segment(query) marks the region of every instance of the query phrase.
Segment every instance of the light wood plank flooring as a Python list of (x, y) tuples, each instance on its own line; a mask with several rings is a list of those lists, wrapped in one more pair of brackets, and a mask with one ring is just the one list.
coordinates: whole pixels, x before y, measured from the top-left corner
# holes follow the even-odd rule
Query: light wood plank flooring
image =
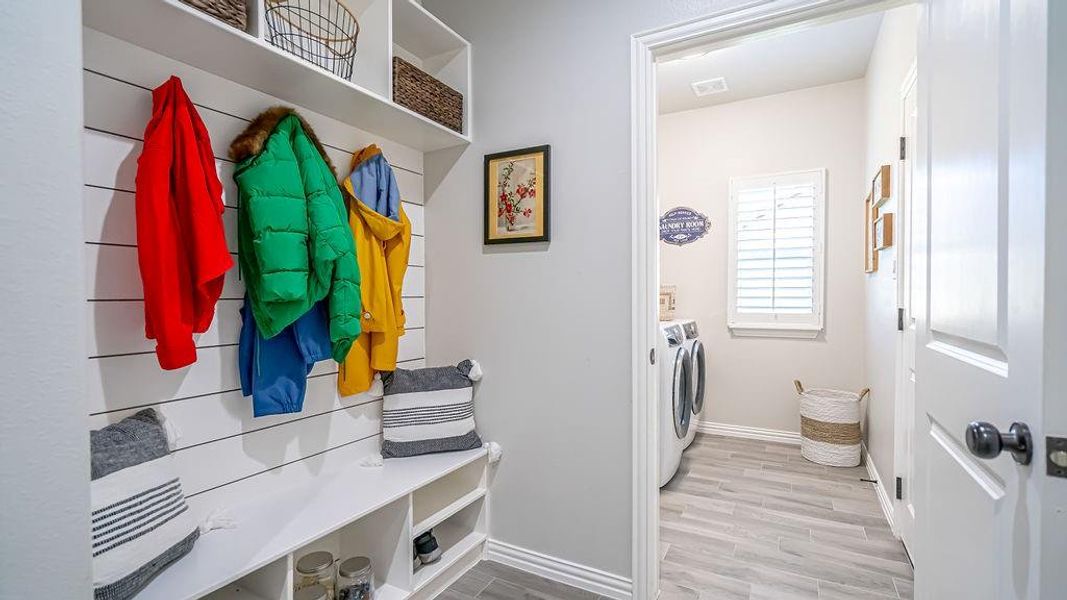
[(858, 599), (911, 598), (913, 570), (903, 545), (894, 538), (878, 504), (873, 485), (860, 480), (868, 476), (865, 467), (835, 468), (813, 464), (800, 456), (799, 447), (700, 434), (684, 455), (678, 474), (661, 490), (661, 600), (759, 599)]
[[(902, 544), (894, 538), (880, 510), (872, 485), (859, 480), (868, 476), (864, 467), (839, 469), (816, 465), (801, 458), (798, 447), (700, 434), (684, 456), (679, 473), (661, 492), (661, 600), (790, 600), (799, 599), (854, 600), (911, 598), (913, 571)], [(607, 600), (594, 594), (490, 561), (482, 561), (437, 598), (447, 600)]]
[(493, 561), (482, 561), (462, 576), (459, 580), (438, 596), (438, 600), (608, 600), (596, 594), (556, 582)]

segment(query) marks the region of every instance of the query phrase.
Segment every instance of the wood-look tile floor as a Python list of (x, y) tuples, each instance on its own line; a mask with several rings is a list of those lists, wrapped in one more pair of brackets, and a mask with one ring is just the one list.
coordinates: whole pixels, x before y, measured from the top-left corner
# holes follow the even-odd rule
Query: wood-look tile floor
[(911, 598), (913, 570), (903, 545), (893, 536), (879, 506), (873, 485), (860, 480), (868, 476), (865, 467), (839, 468), (821, 466), (805, 460), (794, 446), (700, 434), (684, 455), (678, 474), (661, 491), (661, 600), (749, 599), (754, 600)]
[[(661, 600), (789, 600), (800, 599), (855, 600), (911, 598), (913, 571), (902, 544), (894, 538), (882, 514), (872, 485), (859, 480), (868, 476), (865, 468), (829, 468), (803, 460), (798, 447), (700, 434), (685, 454), (678, 474), (661, 490)], [(445, 600), (607, 600), (595, 594), (490, 561), (480, 562), (437, 598)]]
[(437, 600), (606, 600), (597, 594), (563, 584), (498, 563), (490, 561), (482, 561), (462, 576), (459, 580), (438, 596)]

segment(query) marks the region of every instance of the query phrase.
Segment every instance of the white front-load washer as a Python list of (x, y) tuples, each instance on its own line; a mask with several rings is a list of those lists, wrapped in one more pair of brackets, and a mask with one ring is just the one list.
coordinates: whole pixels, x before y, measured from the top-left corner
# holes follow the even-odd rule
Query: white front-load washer
[(685, 346), (685, 340), (683, 328), (677, 324), (665, 323), (660, 328), (660, 338), (657, 349), (657, 360), (660, 378), (659, 397), (659, 449), (660, 453), (659, 468), (659, 486), (666, 485), (678, 470), (692, 419), (691, 391), (692, 381), (692, 367), (689, 353)]
[(706, 390), (706, 356), (703, 343), (699, 339), (699, 333), (696, 321), (691, 319), (676, 319), (668, 323), (681, 327), (685, 338), (684, 347), (689, 353), (692, 365), (691, 402), (693, 417), (686, 439), (685, 447), (689, 446), (695, 438), (704, 409)]

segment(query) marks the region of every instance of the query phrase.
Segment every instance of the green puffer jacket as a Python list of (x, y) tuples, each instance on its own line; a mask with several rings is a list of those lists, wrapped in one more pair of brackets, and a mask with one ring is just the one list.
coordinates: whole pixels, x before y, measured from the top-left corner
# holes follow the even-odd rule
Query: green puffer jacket
[(329, 326), (333, 358), (341, 363), (361, 331), (360, 275), (345, 207), (332, 166), (314, 132), (290, 107), (274, 107), (259, 115), (230, 146), (230, 157), (237, 163), (234, 178), (239, 190), (239, 264), (257, 326), (262, 337), (272, 338), (303, 315), (319, 300), (328, 299)]

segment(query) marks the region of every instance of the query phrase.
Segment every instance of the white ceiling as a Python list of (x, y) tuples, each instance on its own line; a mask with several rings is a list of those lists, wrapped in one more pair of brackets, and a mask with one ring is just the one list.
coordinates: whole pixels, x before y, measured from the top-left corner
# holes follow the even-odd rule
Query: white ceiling
[[(794, 90), (863, 78), (883, 18), (880, 12), (750, 41), (734, 46), (714, 50), (703, 56), (696, 52), (687, 53), (688, 58), (661, 63), (657, 68), (659, 110), (661, 114), (710, 106)], [(691, 82), (725, 76), (729, 91), (698, 98), (690, 88)]]

